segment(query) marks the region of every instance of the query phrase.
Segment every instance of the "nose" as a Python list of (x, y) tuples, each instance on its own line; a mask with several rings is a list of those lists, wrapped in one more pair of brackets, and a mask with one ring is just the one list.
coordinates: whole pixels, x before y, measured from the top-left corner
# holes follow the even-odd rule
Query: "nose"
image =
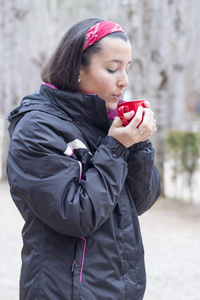
[(127, 87), (129, 84), (128, 74), (125, 72), (123, 75), (122, 73), (117, 82), (117, 86), (120, 87)]

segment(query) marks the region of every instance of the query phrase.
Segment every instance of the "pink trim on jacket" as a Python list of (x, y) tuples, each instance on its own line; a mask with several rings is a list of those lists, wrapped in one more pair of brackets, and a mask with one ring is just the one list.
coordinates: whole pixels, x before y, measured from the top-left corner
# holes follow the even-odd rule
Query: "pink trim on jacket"
[[(116, 109), (111, 111), (107, 111), (107, 115), (109, 119), (113, 119), (117, 116), (119, 116), (118, 112), (118, 108), (116, 108)], [(118, 104), (119, 103), (122, 103), (126, 101), (123, 100), (119, 100)]]
[(82, 237), (81, 238), (84, 242), (84, 246), (83, 251), (82, 260), (80, 272), (80, 283), (82, 280), (82, 274), (84, 261), (86, 248), (86, 239)]
[(57, 88), (55, 85), (47, 83), (42, 83), (45, 85), (50, 87), (54, 89), (58, 89)]

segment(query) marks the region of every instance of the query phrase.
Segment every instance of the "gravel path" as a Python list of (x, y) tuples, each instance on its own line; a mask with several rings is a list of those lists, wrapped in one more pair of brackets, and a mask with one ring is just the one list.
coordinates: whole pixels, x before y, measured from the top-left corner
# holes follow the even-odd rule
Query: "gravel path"
[[(160, 199), (149, 212), (140, 217), (141, 227), (145, 249), (147, 276), (147, 288), (144, 300), (200, 300), (200, 207), (173, 201)], [(19, 214), (9, 195), (9, 189), (7, 183), (0, 182), (0, 266), (0, 300), (18, 300), (18, 285), (20, 269), (20, 253), (22, 244), (20, 233), (23, 223), (22, 219)]]
[(18, 285), (20, 269), (20, 262), (21, 249), (22, 245), (21, 236), (20, 232), (23, 225), (23, 221), (15, 206), (10, 197), (8, 184), (4, 182), (0, 182), (0, 246), (0, 300), (18, 300)]
[(158, 201), (153, 208), (140, 217), (146, 256), (147, 281), (147, 288), (144, 300), (200, 300), (200, 206), (194, 206), (180, 202), (167, 200), (163, 199)]

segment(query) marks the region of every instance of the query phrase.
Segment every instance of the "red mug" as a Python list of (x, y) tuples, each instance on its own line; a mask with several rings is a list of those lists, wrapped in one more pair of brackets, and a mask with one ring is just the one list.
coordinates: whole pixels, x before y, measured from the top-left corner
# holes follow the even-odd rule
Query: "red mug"
[[(133, 101), (129, 101), (118, 104), (118, 110), (119, 116), (125, 127), (126, 126), (127, 126), (134, 117), (129, 120), (126, 119), (124, 115), (124, 113), (134, 110), (133, 111), (136, 113), (139, 106), (145, 107), (144, 104), (145, 101), (143, 100), (131, 100)], [(138, 128), (141, 123), (142, 123), (143, 119), (143, 115), (140, 124), (139, 123), (137, 127)]]

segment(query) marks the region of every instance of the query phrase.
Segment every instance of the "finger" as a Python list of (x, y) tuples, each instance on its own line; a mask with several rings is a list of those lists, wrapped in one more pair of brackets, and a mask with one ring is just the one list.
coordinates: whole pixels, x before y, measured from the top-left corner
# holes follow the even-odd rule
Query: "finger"
[[(115, 127), (119, 127), (123, 125), (124, 127), (123, 121), (119, 118), (121, 117), (117, 116), (114, 118), (113, 124)], [(125, 118), (128, 120), (130, 120), (134, 115), (134, 111), (130, 111), (130, 112), (124, 114)]]
[(147, 141), (145, 140), (150, 139), (157, 130), (156, 126), (154, 130), (152, 130), (148, 135), (147, 131), (141, 135), (141, 141)]
[(148, 109), (147, 109), (144, 114), (143, 121), (140, 126), (140, 130), (143, 132), (147, 130), (150, 132), (150, 131), (154, 130), (156, 122), (155, 118), (154, 120), (154, 115), (153, 111), (152, 111)]
[(150, 109), (148, 108), (144, 108), (143, 111), (145, 115), (146, 113), (149, 114), (153, 117), (154, 116), (154, 112)]
[(123, 123), (120, 118), (121, 117), (116, 116), (113, 121), (113, 126), (118, 127), (123, 125)]
[(123, 123), (125, 121), (122, 119), (126, 119), (127, 120), (125, 124), (126, 124), (125, 127), (128, 123), (129, 124), (130, 121), (133, 117), (135, 113), (134, 111), (129, 111), (131, 112), (124, 113), (124, 117), (115, 117), (117, 118), (115, 119), (120, 118), (121, 124), (118, 119), (117, 123), (118, 123), (120, 127)]
[(145, 133), (139, 128), (141, 127), (138, 127), (138, 131), (141, 136)]
[(131, 117), (132, 119), (135, 113), (133, 110), (132, 111), (125, 113), (124, 114), (125, 117), (128, 121), (129, 119), (130, 121)]
[(144, 104), (145, 107), (150, 109), (151, 107), (150, 103), (147, 101), (145, 101)]
[(148, 111), (147, 109), (144, 113), (143, 123), (147, 125), (150, 123), (155, 121), (154, 116), (154, 112), (153, 111), (148, 109)]
[(143, 138), (143, 140), (145, 140), (149, 138), (157, 131), (156, 124), (156, 120), (151, 118), (151, 119), (147, 121), (147, 120), (142, 123), (138, 128), (139, 131)]
[(139, 106), (136, 113), (134, 117), (130, 123), (129, 126), (131, 123), (131, 126), (136, 127), (139, 125), (142, 119), (143, 113), (143, 107), (141, 106)]

